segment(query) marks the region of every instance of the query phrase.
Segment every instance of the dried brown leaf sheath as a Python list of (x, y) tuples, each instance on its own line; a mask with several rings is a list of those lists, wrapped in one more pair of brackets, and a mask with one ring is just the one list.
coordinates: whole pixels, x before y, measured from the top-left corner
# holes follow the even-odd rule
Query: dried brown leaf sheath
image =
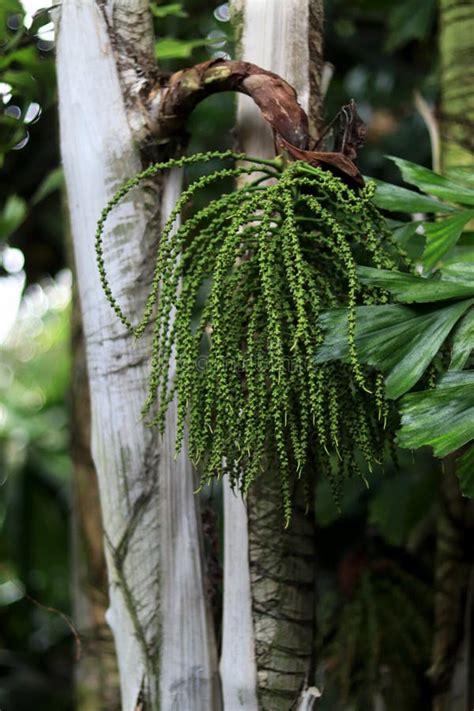
[(309, 151), (310, 139), (307, 115), (298, 103), (296, 92), (293, 87), (279, 76), (251, 63), (231, 60), (214, 59), (177, 72), (171, 76), (166, 87), (155, 90), (149, 95), (148, 104), (151, 129), (154, 135), (162, 138), (178, 133), (184, 129), (189, 114), (200, 101), (214, 93), (226, 91), (236, 91), (250, 96), (260, 109), (264, 118), (274, 130), (277, 148), (284, 149), (293, 158), (333, 170), (352, 184), (363, 185), (363, 180), (355, 163), (357, 150), (363, 142), (364, 124), (357, 115), (354, 101), (341, 109), (343, 128), (336, 136), (336, 150), (332, 152)]

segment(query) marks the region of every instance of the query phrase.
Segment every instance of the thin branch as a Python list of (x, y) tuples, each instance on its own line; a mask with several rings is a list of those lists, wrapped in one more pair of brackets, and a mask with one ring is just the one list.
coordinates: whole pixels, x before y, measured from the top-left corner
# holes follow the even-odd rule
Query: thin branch
[(439, 173), (441, 169), (441, 152), (439, 126), (433, 111), (429, 104), (419, 92), (415, 90), (414, 94), (415, 102), (415, 106), (426, 126), (429, 133), (432, 153), (432, 167), (435, 172)]

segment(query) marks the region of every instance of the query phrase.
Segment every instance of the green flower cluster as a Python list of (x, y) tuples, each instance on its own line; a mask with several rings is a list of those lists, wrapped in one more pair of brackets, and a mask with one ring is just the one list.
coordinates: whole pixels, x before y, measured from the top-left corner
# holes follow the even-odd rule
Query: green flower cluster
[[(362, 368), (357, 357), (354, 337), (356, 304), (384, 300), (384, 295), (364, 287), (357, 279), (356, 263), (392, 269), (398, 256), (384, 226), (384, 221), (371, 201), (374, 185), (355, 191), (331, 173), (302, 162), (267, 161), (229, 152), (203, 154), (153, 165), (124, 184), (104, 210), (97, 228), (96, 250), (101, 281), (108, 300), (125, 326), (138, 338), (152, 322), (153, 340), (149, 394), (142, 413), (163, 431), (167, 408), (175, 396), (178, 402), (177, 449), (181, 448), (187, 424), (189, 457), (202, 469), (202, 484), (224, 473), (245, 494), (264, 467), (271, 467), (280, 480), (285, 523), (290, 521), (294, 489), (300, 479), (308, 492), (311, 473), (325, 471), (331, 479), (336, 496), (341, 478), (359, 472), (357, 454), (370, 465), (381, 460), (386, 443), (392, 441), (391, 429), (386, 427), (388, 410), (380, 377)], [(113, 295), (105, 271), (102, 240), (106, 218), (115, 205), (138, 183), (167, 168), (216, 159), (235, 161), (232, 166), (199, 178), (182, 193), (161, 234), (151, 289), (140, 324), (132, 326)], [(319, 320), (322, 310), (336, 306), (349, 307), (348, 337), (351, 363), (314, 365), (314, 352), (325, 338)], [(251, 181), (207, 204), (175, 229), (176, 219), (195, 193), (215, 181), (249, 175)], [(172, 362), (176, 374), (169, 378)]]

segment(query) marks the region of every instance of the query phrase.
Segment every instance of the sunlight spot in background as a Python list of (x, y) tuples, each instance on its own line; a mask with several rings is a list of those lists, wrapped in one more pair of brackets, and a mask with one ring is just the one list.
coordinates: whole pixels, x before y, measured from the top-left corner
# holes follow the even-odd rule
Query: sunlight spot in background
[(231, 55), (223, 51), (216, 51), (212, 53), (211, 57), (214, 59), (223, 59), (227, 60), (231, 59)]
[(4, 277), (0, 277), (0, 308), (2, 315), (0, 322), (0, 344), (4, 342), (9, 334), (17, 318), (22, 293), (25, 281), (25, 274), (21, 271), (20, 273)]
[(19, 106), (15, 105), (10, 105), (5, 109), (4, 114), (10, 117), (11, 118), (17, 119), (17, 120), (21, 118), (21, 109)]
[[(33, 17), (37, 11), (44, 8), (51, 7), (52, 3), (51, 0), (22, 0), (22, 4), (25, 10), (26, 14), (24, 20), (24, 25), (28, 28), (30, 27), (33, 21)], [(54, 38), (54, 29), (53, 31), (53, 40)]]
[(4, 104), (8, 103), (11, 100), (12, 96), (12, 86), (9, 84), (4, 82), (0, 82), (0, 95), (2, 100)]
[[(209, 49), (215, 49), (211, 53), (211, 57), (214, 59), (223, 59), (227, 60), (231, 58), (229, 53), (223, 50), (227, 43), (227, 37), (226, 33), (221, 30), (211, 30), (207, 35), (207, 39), (212, 40), (209, 44)], [(219, 9), (217, 7), (216, 13)]]
[(19, 580), (13, 579), (0, 584), (0, 606), (3, 606), (11, 604), (23, 598), (24, 594), (24, 586)]
[(27, 132), (23, 139), (20, 141), (14, 146), (13, 146), (12, 150), (20, 150), (26, 146), (29, 141), (30, 136), (28, 132)]
[(22, 18), (21, 14), (17, 13), (13, 14), (8, 15), (7, 23), (6, 23), (8, 28), (13, 31), (16, 31), (20, 29), (22, 25)]
[(46, 42), (53, 42), (55, 38), (54, 26), (54, 22), (49, 22), (40, 28), (37, 34), (38, 38)]
[(50, 277), (45, 279), (40, 283), (30, 285), (25, 292), (21, 305), (19, 316), (21, 320), (32, 319), (32, 328), (34, 325), (34, 320), (42, 317), (48, 311), (52, 310), (61, 311), (69, 304), (71, 298), (72, 274), (69, 269), (64, 269), (59, 272), (54, 279)]
[(207, 39), (212, 40), (216, 40), (209, 43), (209, 47), (218, 48), (224, 47), (227, 41), (227, 37), (225, 33), (220, 30), (211, 30), (207, 35)]
[(49, 303), (47, 295), (43, 286), (38, 283), (30, 285), (25, 293), (23, 300), (21, 312), (22, 317), (39, 318), (45, 314), (49, 307)]
[(218, 21), (227, 22), (230, 20), (230, 9), (228, 3), (224, 3), (216, 8), (214, 11), (214, 16)]
[[(6, 277), (0, 277), (0, 308), (2, 315), (0, 322), (0, 344), (6, 344), (15, 340), (15, 322), (33, 338), (41, 333), (43, 329), (42, 317), (49, 311), (63, 311), (69, 304), (71, 299), (72, 279), (72, 272), (68, 269), (62, 269), (54, 279), (50, 277), (45, 279), (41, 283), (29, 286), (23, 295), (25, 283), (25, 273), (21, 270)], [(25, 362), (31, 359), (36, 353), (35, 347), (30, 341), (21, 352), (19, 359)], [(10, 256), (14, 267), (18, 268), (20, 264), (20, 256), (16, 255)], [(17, 252), (23, 257), (21, 251), (6, 248), (10, 251)], [(5, 269), (4, 256), (0, 254)]]
[[(11, 367), (4, 363), (0, 363), (0, 389), (6, 389), (10, 387), (13, 382), (14, 377), (14, 373)], [(1, 415), (0, 417), (0, 423), (1, 421)]]
[(24, 118), (24, 123), (32, 123), (39, 119), (41, 112), (41, 105), (36, 102), (31, 102), (28, 107), (25, 113)]
[[(22, 295), (25, 284), (26, 276), (23, 270), (24, 264), (24, 255), (19, 249), (6, 246), (0, 250), (0, 265), (8, 276), (0, 276), (0, 311), (2, 315), (0, 322), (0, 345), (6, 342), (10, 335), (17, 318), (20, 318), (23, 310)], [(52, 0), (23, 0), (22, 4), (26, 13), (23, 19), (21, 14), (13, 13), (7, 18), (7, 26), (13, 31), (21, 30), (22, 24), (27, 28), (31, 27), (35, 13), (42, 9), (49, 8), (52, 4)], [(56, 281), (52, 281), (53, 287), (48, 287), (52, 309), (63, 309), (69, 303), (71, 287), (71, 277), (60, 273)], [(54, 22), (48, 22), (38, 30), (38, 47), (44, 51), (52, 48), (54, 41)], [(24, 112), (23, 119), (24, 124), (30, 124), (36, 121), (41, 115), (41, 106), (36, 102), (31, 102)], [(12, 97), (12, 86), (5, 82), (0, 82), (0, 103), (8, 104)], [(22, 111), (19, 106), (12, 105), (5, 108), (4, 114), (16, 120), (22, 120)], [(18, 150), (24, 147), (28, 142), (30, 137), (27, 131), (22, 140), (14, 146), (12, 150)], [(27, 304), (27, 310), (32, 308), (31, 301), (38, 297), (28, 297), (29, 289), (24, 298)]]
[(20, 249), (5, 246), (0, 252), (0, 265), (9, 276), (0, 277), (0, 307), (2, 314), (2, 318), (0, 321), (0, 343), (3, 343), (15, 322), (18, 312), (25, 281), (25, 274), (22, 270), (24, 265), (24, 256)]
[(25, 259), (23, 254), (20, 250), (16, 248), (6, 247), (3, 251), (2, 257), (2, 261), (4, 269), (10, 274), (16, 274), (22, 270), (24, 265)]
[[(40, 27), (37, 33), (37, 46), (40, 51), (47, 52), (54, 48), (55, 32), (54, 24), (52, 21), (46, 23)], [(40, 10), (46, 9), (50, 8), (52, 4), (51, 0), (21, 0), (26, 13), (24, 20), (24, 24), (26, 28), (31, 27), (35, 14)]]

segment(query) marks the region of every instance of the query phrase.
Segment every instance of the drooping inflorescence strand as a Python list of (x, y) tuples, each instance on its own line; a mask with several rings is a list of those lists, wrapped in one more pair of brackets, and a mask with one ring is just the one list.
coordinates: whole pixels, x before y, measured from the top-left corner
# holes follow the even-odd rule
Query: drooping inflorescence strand
[[(363, 459), (371, 470), (393, 442), (388, 405), (383, 393), (383, 379), (360, 364), (355, 341), (356, 305), (387, 298), (358, 281), (357, 264), (393, 269), (399, 260), (396, 246), (388, 239), (383, 219), (371, 201), (372, 186), (355, 191), (329, 172), (297, 161), (283, 167), (282, 161), (258, 161), (226, 151), (155, 165), (124, 184), (103, 212), (98, 226), (96, 247), (103, 289), (117, 316), (137, 338), (153, 323), (149, 394), (142, 413), (163, 431), (168, 404), (177, 397), (177, 448), (181, 447), (187, 422), (189, 456), (202, 473), (202, 484), (225, 474), (245, 495), (262, 471), (270, 468), (281, 484), (283, 521), (290, 522), (293, 492), (300, 483), (307, 495), (315, 466), (327, 473), (337, 499), (343, 477), (360, 474)], [(112, 208), (138, 183), (166, 169), (199, 160), (236, 160), (238, 164), (200, 177), (183, 192), (161, 232), (150, 290), (142, 318), (133, 326), (112, 294), (105, 267), (102, 239), (106, 219)], [(323, 310), (336, 306), (348, 307), (348, 341), (351, 363), (314, 364), (314, 354), (325, 337), (319, 321)], [(256, 173), (254, 180), (210, 202), (176, 226), (177, 219), (196, 192), (227, 178)]]

